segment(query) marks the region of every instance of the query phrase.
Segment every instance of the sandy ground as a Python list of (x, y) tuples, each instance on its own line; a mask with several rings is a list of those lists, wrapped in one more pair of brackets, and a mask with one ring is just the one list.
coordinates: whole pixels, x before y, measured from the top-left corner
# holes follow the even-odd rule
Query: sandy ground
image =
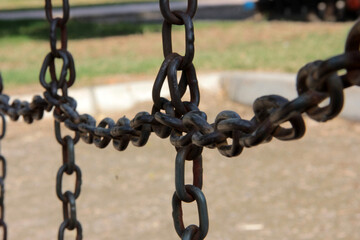
[[(282, 142), (275, 140), (270, 143), (250, 149), (245, 149), (241, 156), (230, 159), (223, 157), (215, 150), (204, 150), (204, 190), (208, 203), (210, 222), (210, 229), (207, 239), (228, 240), (242, 239), (251, 240), (283, 240), (287, 239), (296, 240), (314, 239), (319, 240), (360, 240), (360, 148), (360, 124), (338, 119), (325, 124), (319, 124), (306, 118), (308, 125), (307, 134), (302, 140), (294, 142)], [(76, 161), (83, 171), (82, 193), (77, 201), (77, 215), (83, 226), (85, 240), (178, 239), (172, 224), (171, 209), (171, 198), (174, 191), (174, 162), (175, 152), (168, 140), (162, 140), (153, 135), (146, 147), (138, 148), (131, 146), (124, 152), (118, 152), (110, 146), (104, 151), (80, 142), (76, 147)], [(8, 161), (8, 175), (6, 181), (6, 221), (9, 227), (9, 239), (18, 240), (32, 239), (43, 240), (56, 239), (58, 228), (62, 219), (62, 206), (55, 193), (55, 175), (61, 163), (61, 148), (53, 136), (53, 123), (47, 119), (29, 126), (22, 123), (10, 123), (6, 139), (2, 144), (2, 150)], [(220, 95), (203, 93), (201, 109), (209, 113), (209, 118), (212, 122), (217, 113), (225, 109), (235, 110), (243, 117), (247, 119), (252, 115), (252, 109), (227, 101)], [(195, 203), (184, 205), (185, 224), (198, 223)], [(109, 114), (115, 118), (121, 117), (125, 114), (131, 118), (138, 110), (151, 110), (151, 104), (144, 104), (125, 113), (115, 113)], [(74, 179), (70, 178), (64, 186), (72, 189)], [(67, 239), (74, 239), (71, 234), (67, 232)], [(190, 171), (189, 163), (186, 171)]]

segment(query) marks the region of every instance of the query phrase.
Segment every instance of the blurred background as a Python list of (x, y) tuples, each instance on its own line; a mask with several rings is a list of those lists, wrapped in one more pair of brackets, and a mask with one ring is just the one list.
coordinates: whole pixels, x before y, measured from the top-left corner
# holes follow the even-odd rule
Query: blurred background
[[(204, 150), (204, 192), (208, 202), (210, 229), (207, 239), (229, 240), (242, 239), (302, 239), (351, 240), (360, 239), (360, 156), (360, 124), (356, 116), (350, 119), (340, 118), (320, 124), (306, 118), (307, 134), (301, 141), (290, 142), (273, 141), (255, 148), (247, 149), (237, 158), (227, 159), (214, 150)], [(229, 0), (199, 0), (199, 7), (194, 23), (196, 49), (194, 63), (198, 73), (202, 97), (200, 109), (207, 112), (210, 123), (221, 110), (235, 110), (244, 120), (253, 117), (251, 106), (245, 104), (239, 91), (251, 86), (228, 85), (227, 78), (242, 80), (245, 73), (251, 83), (261, 76), (272, 76), (266, 83), (276, 88), (288, 81), (295, 92), (295, 74), (306, 63), (343, 53), (346, 36), (358, 15), (360, 7), (360, 0), (334, 1), (261, 0), (257, 1)], [(70, 0), (71, 18), (68, 24), (68, 48), (75, 60), (77, 79), (70, 93), (80, 101), (80, 112), (90, 112), (99, 120), (108, 115), (116, 120), (125, 115), (131, 119), (140, 111), (151, 111), (151, 85), (163, 60), (161, 36), (162, 19), (157, 2), (152, 0), (131, 1), (121, 0)], [(179, 239), (172, 225), (171, 200), (174, 189), (174, 160), (176, 153), (169, 141), (152, 136), (145, 148), (130, 147), (124, 152), (118, 152), (110, 146), (103, 151), (82, 142), (76, 145), (76, 161), (83, 171), (83, 184), (81, 196), (76, 202), (78, 219), (83, 225), (84, 239)], [(61, 164), (61, 148), (55, 139), (50, 116), (30, 126), (21, 122), (9, 123), (7, 137), (2, 143), (2, 151), (8, 162), (8, 174), (6, 180), (6, 219), (9, 229), (9, 239), (56, 239), (58, 227), (62, 221), (62, 206), (55, 193), (55, 175)], [(1, 0), (0, 5), (0, 71), (5, 83), (5, 93), (25, 100), (43, 92), (38, 77), (43, 59), (50, 50), (49, 39), (49, 25), (45, 18), (42, 0)], [(174, 26), (173, 31), (173, 46), (175, 52), (184, 53), (184, 26)], [(196, 204), (185, 204), (184, 209), (185, 225), (198, 224)], [(172, 9), (186, 9), (186, 1), (169, 1)], [(260, 81), (250, 102), (263, 94)], [(358, 111), (357, 103), (347, 97), (347, 104), (353, 103), (350, 113)], [(71, 177), (63, 187), (72, 189), (74, 181)], [(53, 0), (54, 6), (61, 6), (62, 0)], [(74, 239), (72, 232), (67, 232), (67, 239)], [(187, 173), (191, 172), (191, 164), (187, 164)], [(56, 8), (55, 16), (62, 12)], [(188, 173), (187, 182), (192, 181)]]

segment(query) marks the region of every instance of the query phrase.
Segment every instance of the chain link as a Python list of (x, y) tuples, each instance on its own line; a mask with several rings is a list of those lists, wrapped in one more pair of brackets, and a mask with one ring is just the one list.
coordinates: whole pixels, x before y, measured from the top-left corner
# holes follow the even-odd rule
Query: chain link
[[(76, 200), (79, 196), (81, 191), (82, 177), (80, 168), (76, 165), (75, 160), (75, 155), (74, 146), (76, 143), (74, 139), (70, 136), (66, 135), (62, 140), (61, 144), (62, 146), (63, 164), (58, 171), (56, 178), (56, 192), (57, 196), (62, 203), (63, 209), (63, 221), (59, 229), (58, 240), (64, 240), (65, 229), (72, 231), (72, 230), (76, 229), (76, 240), (82, 240), (82, 227), (80, 222), (78, 221), (76, 211)], [(76, 177), (75, 182), (75, 187), (74, 191), (67, 191), (63, 192), (62, 186), (64, 174), (71, 175), (75, 174)], [(60, 124), (55, 122), (55, 128), (56, 136), (60, 131)]]
[[(173, 196), (172, 202), (173, 210), (173, 218), (176, 231), (182, 239), (192, 239), (196, 240), (203, 239), (206, 237), (208, 231), (209, 225), (207, 206), (205, 197), (202, 191), (203, 179), (202, 157), (201, 154), (203, 149), (194, 145), (190, 145), (186, 147), (178, 149), (175, 164), (175, 182), (176, 190)], [(182, 202), (190, 203), (196, 201), (197, 203), (199, 219), (199, 227), (195, 225), (191, 225), (186, 228), (184, 226), (182, 215), (183, 215), (182, 208)], [(185, 160), (193, 161), (193, 185), (185, 185)]]
[[(80, 140), (80, 133), (76, 131), (74, 137), (67, 135), (64, 137), (61, 136), (61, 127), (60, 123), (68, 119), (72, 122), (80, 123), (80, 116), (75, 110), (77, 105), (75, 100), (67, 96), (67, 89), (72, 86), (75, 81), (75, 66), (71, 53), (67, 51), (67, 31), (66, 24), (69, 18), (70, 9), (68, 0), (63, 0), (62, 3), (63, 14), (62, 18), (53, 18), (52, 11), (52, 4), (51, 0), (46, 0), (45, 9), (47, 18), (50, 24), (50, 44), (51, 52), (46, 56), (40, 71), (40, 83), (46, 90), (45, 98), (49, 107), (55, 106), (53, 113), (55, 119), (54, 124), (56, 140), (62, 147), (63, 164), (58, 171), (56, 178), (56, 192), (57, 196), (62, 203), (63, 211), (63, 221), (59, 227), (58, 238), (60, 240), (64, 239), (66, 229), (70, 231), (76, 230), (76, 240), (81, 240), (83, 237), (81, 223), (77, 220), (76, 200), (79, 196), (81, 191), (82, 177), (81, 171), (75, 162), (75, 152), (74, 145)], [(63, 183), (64, 174), (71, 175), (75, 174), (75, 187), (74, 191), (63, 191), (62, 187)], [(55, 59), (62, 59), (63, 65), (60, 73), (60, 77), (56, 77)], [(60, 31), (61, 47), (57, 49), (57, 39), (56, 32), (58, 28)], [(49, 83), (44, 79), (48, 68), (49, 69), (51, 80)], [(63, 94), (60, 97), (57, 93), (60, 88)]]
[[(177, 151), (175, 163), (175, 192), (172, 199), (174, 227), (182, 240), (196, 240), (206, 238), (209, 226), (209, 221), (206, 200), (202, 190), (202, 151), (204, 147), (212, 149), (217, 148), (220, 153), (227, 157), (239, 156), (245, 147), (250, 147), (269, 142), (274, 138), (284, 141), (300, 139), (304, 134), (306, 129), (302, 114), (306, 113), (310, 118), (320, 122), (325, 122), (336, 117), (341, 111), (344, 101), (344, 89), (360, 85), (360, 22), (357, 22), (351, 30), (346, 41), (345, 53), (326, 60), (309, 63), (298, 71), (296, 85), (298, 97), (292, 100), (277, 95), (261, 96), (253, 103), (254, 117), (249, 120), (243, 119), (234, 111), (224, 111), (218, 114), (214, 122), (209, 124), (206, 114), (199, 109), (200, 95), (196, 73), (193, 61), (195, 55), (193, 18), (197, 9), (198, 0), (187, 0), (188, 5), (186, 11), (171, 11), (169, 0), (159, 0), (161, 12), (164, 18), (162, 32), (164, 60), (155, 79), (152, 91), (153, 105), (151, 112), (140, 112), (131, 120), (125, 117), (115, 120), (106, 117), (97, 124), (95, 118), (88, 114), (82, 114), (77, 111), (77, 102), (68, 95), (68, 90), (75, 82), (76, 75), (73, 57), (67, 49), (67, 24), (70, 14), (69, 0), (62, 0), (62, 18), (53, 18), (52, 0), (45, 0), (45, 10), (50, 26), (49, 36), (50, 44), (50, 51), (45, 58), (41, 67), (39, 80), (45, 91), (42, 96), (35, 96), (31, 102), (21, 101), (17, 99), (10, 103), (9, 96), (2, 94), (2, 79), (0, 74), (0, 116), (3, 123), (0, 141), (4, 136), (6, 128), (4, 115), (9, 116), (11, 120), (16, 121), (22, 116), (27, 123), (42, 119), (45, 111), (52, 112), (55, 120), (55, 137), (62, 147), (63, 161), (56, 178), (56, 193), (63, 206), (63, 221), (59, 228), (58, 239), (63, 239), (66, 230), (77, 231), (76, 240), (82, 239), (82, 227), (77, 218), (76, 199), (80, 196), (82, 177), (80, 168), (76, 165), (74, 146), (80, 139), (99, 148), (104, 148), (112, 142), (115, 149), (123, 152), (131, 142), (135, 146), (140, 147), (146, 144), (152, 132), (162, 138), (168, 138)], [(185, 52), (183, 56), (173, 51), (172, 38), (172, 25), (185, 25)], [(199, 225), (184, 226), (182, 215), (182, 202), (188, 203), (197, 202)], [(0, 154), (0, 162), (2, 166), (2, 174), (0, 178), (1, 193), (0, 198), (0, 225), (6, 240), (7, 230), (4, 220), (4, 181), (6, 173), (6, 162), (4, 157)], [(76, 175), (74, 190), (64, 192), (62, 188), (64, 175)], [(185, 185), (185, 160), (191, 161), (193, 165), (193, 184)], [(160, 94), (166, 79), (170, 93), (170, 99), (163, 98)], [(62, 136), (61, 123), (74, 132), (74, 136)], [(63, 64), (58, 75), (55, 64), (59, 59)], [(190, 94), (190, 100), (183, 99), (188, 90)], [(318, 106), (325, 100), (329, 100), (327, 106)], [(181, 78), (177, 79), (177, 72), (181, 72)], [(51, 80), (45, 79), (48, 71)], [(290, 127), (284, 127), (284, 123), (289, 123)], [(345, 69), (345, 74), (339, 75)]]
[[(5, 215), (4, 196), (5, 198), (5, 181), (7, 169), (7, 163), (5, 157), (0, 153), (0, 170), (1, 168), (0, 177), (0, 186), (1, 190), (0, 191), (0, 229), (2, 229), (0, 238), (4, 240), (8, 239), (7, 238), (7, 226), (4, 219)], [(4, 137), (6, 132), (6, 120), (4, 114), (0, 113), (1, 124), (0, 141), (0, 151), (1, 149), (1, 141)]]

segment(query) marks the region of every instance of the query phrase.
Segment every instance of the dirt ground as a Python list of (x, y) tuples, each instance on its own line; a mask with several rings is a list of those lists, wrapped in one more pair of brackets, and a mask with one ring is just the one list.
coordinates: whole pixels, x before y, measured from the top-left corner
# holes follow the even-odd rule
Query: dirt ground
[[(207, 199), (210, 221), (210, 229), (206, 239), (229, 240), (241, 239), (252, 240), (305, 240), (309, 239), (320, 240), (360, 240), (360, 123), (350, 122), (339, 118), (323, 125), (306, 118), (308, 127), (306, 136), (298, 142), (282, 142), (274, 140), (270, 143), (249, 149), (245, 149), (241, 156), (230, 159), (223, 157), (215, 150), (204, 150), (204, 192)], [(162, 140), (153, 135), (146, 147), (140, 148), (131, 146), (124, 152), (119, 152), (110, 146), (103, 150), (98, 149), (81, 142), (76, 146), (76, 162), (81, 167), (83, 175), (82, 193), (77, 201), (77, 216), (82, 224), (85, 240), (179, 239), (172, 225), (171, 208), (171, 200), (174, 189), (174, 165), (175, 151), (168, 140)], [(9, 239), (18, 240), (29, 239), (45, 240), (56, 239), (58, 228), (62, 220), (62, 206), (55, 193), (55, 179), (56, 173), (61, 164), (61, 148), (54, 138), (52, 120), (43, 120), (30, 126), (20, 123), (10, 123), (6, 139), (2, 144), (2, 151), (8, 161), (8, 173), (6, 181), (6, 220), (9, 229)], [(201, 109), (209, 113), (209, 121), (213, 121), (217, 113), (225, 109), (235, 110), (244, 118), (249, 119), (252, 114), (251, 108), (227, 101), (220, 95), (203, 93)], [(195, 203), (184, 205), (185, 225), (198, 223)], [(125, 114), (131, 118), (139, 110), (151, 110), (151, 104), (144, 104), (125, 113), (114, 113), (110, 115), (117, 119)], [(73, 185), (71, 178), (66, 186), (72, 189)], [(67, 239), (75, 238), (67, 232)], [(189, 163), (186, 172), (190, 171)]]

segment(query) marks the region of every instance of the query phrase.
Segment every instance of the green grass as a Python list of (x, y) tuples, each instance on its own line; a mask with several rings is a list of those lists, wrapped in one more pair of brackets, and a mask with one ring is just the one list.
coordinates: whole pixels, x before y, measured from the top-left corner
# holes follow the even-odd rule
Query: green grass
[[(162, 27), (158, 24), (153, 24), (115, 23), (101, 23), (73, 20), (67, 24), (68, 38), (71, 39), (99, 38), (103, 37), (136, 34), (141, 34), (145, 32), (159, 32)], [(5, 39), (8, 38), (26, 38), (42, 40), (48, 40), (49, 30), (49, 24), (47, 21), (37, 20), (20, 20), (16, 21), (0, 21), (0, 37)]]
[[(196, 42), (195, 65), (198, 71), (205, 72), (209, 71), (242, 70), (295, 72), (308, 62), (325, 58), (342, 53), (347, 33), (352, 23), (320, 23), (254, 22), (247, 21), (245, 22), (195, 22), (195, 28)], [(143, 74), (155, 76), (162, 62), (161, 24), (130, 24), (120, 23), (106, 24), (71, 21), (68, 26), (69, 38), (68, 46), (74, 57), (77, 71), (77, 82), (81, 84), (91, 84), (105, 78), (112, 78), (116, 75), (123, 74)], [(0, 22), (0, 69), (7, 85), (29, 84), (38, 82), (39, 69), (45, 56), (49, 52), (48, 33), (48, 24), (44, 21), (18, 21), (14, 22)], [(173, 40), (174, 50), (183, 53), (184, 49), (184, 32), (183, 27), (175, 27), (173, 34)]]

